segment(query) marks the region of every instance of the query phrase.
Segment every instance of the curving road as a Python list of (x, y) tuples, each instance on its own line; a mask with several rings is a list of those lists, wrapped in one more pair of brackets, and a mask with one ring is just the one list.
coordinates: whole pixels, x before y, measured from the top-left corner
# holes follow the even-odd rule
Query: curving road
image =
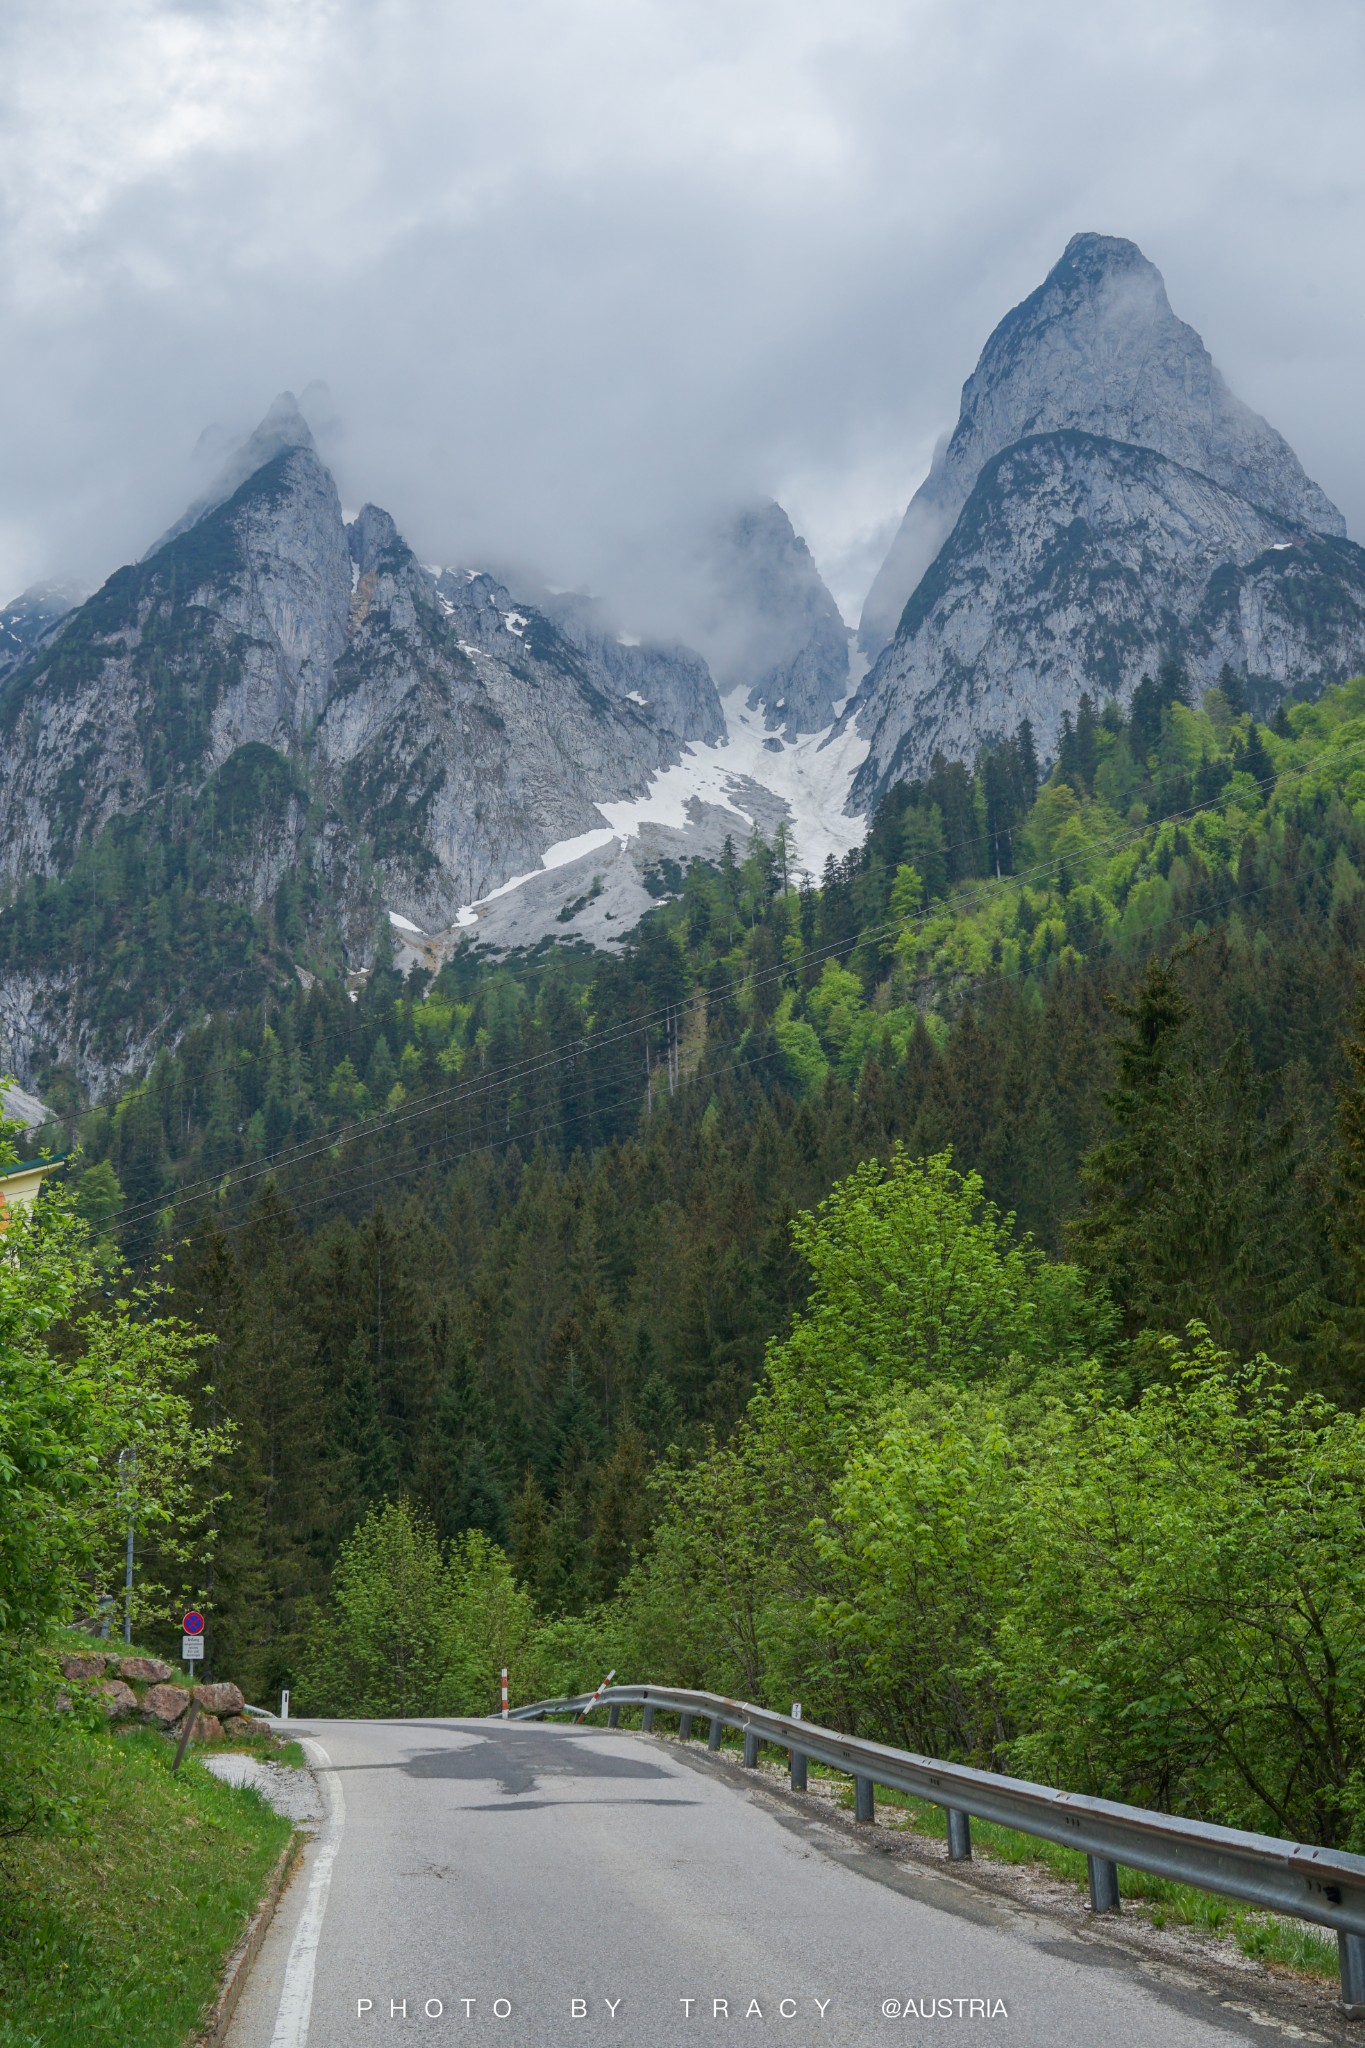
[(876, 2048), (931, 2036), (963, 2048), (1004, 2041), (1036, 2048), (1220, 2048), (1235, 2040), (1267, 2040), (1267, 2029), (1090, 1932), (1082, 1935), (979, 1892), (944, 1872), (894, 1860), (700, 1754), (620, 1732), (518, 1723), (398, 1721), (291, 1723), (311, 1744), (331, 1813), (281, 1908), (233, 2021), (227, 2048), (346, 2048), (354, 2044), (467, 2043), (482, 2048), (758, 2048)]

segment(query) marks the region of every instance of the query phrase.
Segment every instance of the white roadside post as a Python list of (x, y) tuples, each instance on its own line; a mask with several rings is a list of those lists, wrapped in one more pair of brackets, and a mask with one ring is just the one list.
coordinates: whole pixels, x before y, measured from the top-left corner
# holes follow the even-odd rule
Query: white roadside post
[(281, 1692), (280, 1720), (285, 1722), (289, 1720), (290, 1694), (289, 1689), (285, 1688)]
[(508, 1667), (501, 1667), (501, 1718), (506, 1721), (509, 1717), (509, 1706)]
[[(793, 1747), (790, 1751), (790, 1783), (793, 1790), (803, 1791), (807, 1790), (807, 1760), (806, 1755)], [(791, 1709), (791, 1718), (795, 1721), (802, 1720), (802, 1704), (798, 1701), (793, 1701)]]

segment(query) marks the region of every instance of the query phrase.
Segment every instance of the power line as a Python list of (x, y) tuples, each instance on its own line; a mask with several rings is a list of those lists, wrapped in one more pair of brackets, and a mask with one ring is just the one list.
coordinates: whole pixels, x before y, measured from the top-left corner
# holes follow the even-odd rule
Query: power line
[[(130, 1207), (121, 1219), (124, 1227), (220, 1196), (265, 1177), (423, 1118), (442, 1108), (485, 1099), (499, 1087), (537, 1078), (553, 1068), (576, 1065), (648, 1032), (677, 1012), (677, 1002), (660, 1006), (568, 1047), (485, 1070), (477, 1079), (438, 1090), (353, 1124), (339, 1126), (257, 1162), (247, 1162), (220, 1175), (204, 1176), (175, 1192), (169, 1200), (147, 1199)], [(969, 885), (960, 885), (953, 898), (859, 933), (851, 940), (842, 937), (803, 955), (802, 968), (923, 925), (948, 913), (967, 912), (1007, 883), (1021, 886), (1071, 867), (1106, 857), (1170, 823), (1179, 824), (1217, 811), (1239, 794), (1227, 788), (1212, 799), (1120, 831), (1008, 877), (984, 877)], [(1289, 766), (1252, 784), (1257, 789), (1275, 788), (1288, 777), (1307, 775), (1327, 761), (1342, 762), (1365, 750), (1365, 740), (1350, 748), (1332, 748), (1305, 763)], [(789, 963), (779, 962), (767, 969), (752, 969), (707, 993), (721, 998), (788, 978), (794, 971)], [(980, 836), (961, 845), (980, 844)]]

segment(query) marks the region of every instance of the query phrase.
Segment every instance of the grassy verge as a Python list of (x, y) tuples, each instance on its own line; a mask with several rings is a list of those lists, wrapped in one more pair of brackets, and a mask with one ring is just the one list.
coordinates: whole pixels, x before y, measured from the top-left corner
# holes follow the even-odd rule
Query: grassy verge
[[(1141, 1903), (1153, 1926), (1187, 1925), (1212, 1934), (1231, 1937), (1248, 1956), (1304, 1974), (1333, 1979), (1339, 1974), (1336, 1937), (1305, 1923), (1259, 1912), (1233, 1900), (1119, 1865), (1120, 1894), (1126, 1903)], [(1034, 1865), (1084, 1890), (1088, 1883), (1086, 1855), (995, 1824), (972, 1819), (972, 1847), (1002, 1862)], [(875, 1800), (882, 1812), (891, 1807), (900, 1817), (890, 1823), (939, 1840), (947, 1837), (947, 1815), (942, 1807), (878, 1785)], [(845, 1780), (839, 1803), (851, 1809), (854, 1800), (851, 1780)], [(811, 1775), (842, 1777), (812, 1764)]]
[(26, 1831), (0, 1844), (0, 2048), (181, 2048), (215, 1995), (222, 1971), (290, 1834), (290, 1827), (252, 1792), (224, 1786), (188, 1756), (179, 1774), (172, 1775), (173, 1748), (163, 1736), (141, 1726), (114, 1733), (67, 1716), (0, 1722), (0, 1771), (12, 1815), (34, 1797), (37, 1815)]

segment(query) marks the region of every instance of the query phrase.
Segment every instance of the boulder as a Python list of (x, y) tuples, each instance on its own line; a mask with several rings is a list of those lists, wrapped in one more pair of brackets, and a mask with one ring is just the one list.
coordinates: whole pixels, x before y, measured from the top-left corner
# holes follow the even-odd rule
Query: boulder
[(253, 1717), (242, 1714), (230, 1716), (223, 1721), (224, 1733), (230, 1737), (239, 1737), (253, 1735), (263, 1724)]
[(64, 1689), (59, 1689), (54, 1697), (53, 1704), (54, 1711), (63, 1713), (71, 1711), (73, 1703), (71, 1693)]
[(121, 1718), (138, 1710), (138, 1698), (132, 1688), (120, 1679), (112, 1679), (101, 1682), (97, 1689), (105, 1704), (105, 1710), (110, 1719)]
[(141, 1656), (123, 1657), (118, 1664), (118, 1676), (125, 1680), (153, 1683), (162, 1683), (173, 1675), (173, 1666), (158, 1658)]
[(243, 1694), (237, 1686), (230, 1682), (218, 1682), (194, 1687), (194, 1696), (199, 1701), (201, 1714), (206, 1712), (213, 1715), (239, 1714), (245, 1704)]
[(224, 1732), (222, 1724), (214, 1714), (204, 1712), (202, 1707), (194, 1722), (191, 1739), (196, 1742), (205, 1742), (221, 1739)]
[(77, 1682), (97, 1680), (102, 1677), (108, 1665), (118, 1660), (114, 1655), (103, 1653), (77, 1653), (64, 1656), (60, 1659), (60, 1670), (66, 1679)]
[(158, 1684), (149, 1688), (140, 1701), (144, 1718), (168, 1727), (176, 1722), (187, 1706), (189, 1695), (184, 1688), (168, 1684)]

